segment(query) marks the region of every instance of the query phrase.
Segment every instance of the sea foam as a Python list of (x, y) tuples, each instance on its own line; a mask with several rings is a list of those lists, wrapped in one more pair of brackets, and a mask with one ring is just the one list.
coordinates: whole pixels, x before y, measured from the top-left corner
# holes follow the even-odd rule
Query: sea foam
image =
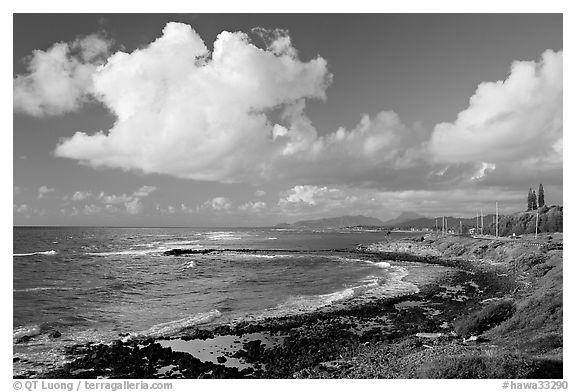
[(25, 253), (13, 253), (13, 256), (16, 257), (28, 256), (35, 255), (45, 255), (50, 256), (55, 255), (58, 253), (54, 250), (50, 250), (48, 251), (44, 251)]
[(36, 325), (29, 325), (27, 326), (22, 326), (17, 328), (13, 330), (13, 339), (16, 340), (23, 337), (28, 336), (36, 336), (40, 334), (41, 330), (40, 326)]
[(161, 246), (160, 248), (147, 250), (128, 250), (122, 251), (100, 252), (90, 252), (86, 253), (87, 255), (103, 257), (112, 256), (120, 256), (141, 255), (145, 255), (155, 253), (160, 253), (169, 249)]
[(159, 324), (153, 326), (149, 329), (136, 335), (139, 336), (156, 337), (169, 336), (179, 332), (186, 328), (201, 324), (205, 324), (210, 322), (221, 316), (221, 313), (216, 309), (215, 309), (208, 312), (195, 314), (191, 316), (177, 320)]

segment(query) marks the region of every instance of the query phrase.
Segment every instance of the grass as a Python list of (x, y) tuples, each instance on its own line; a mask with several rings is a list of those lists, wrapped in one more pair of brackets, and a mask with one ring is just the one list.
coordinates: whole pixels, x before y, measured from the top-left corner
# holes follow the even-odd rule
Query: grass
[(491, 303), (479, 311), (456, 320), (454, 323), (455, 332), (462, 337), (468, 337), (474, 335), (478, 335), (498, 325), (512, 316), (515, 311), (515, 306), (512, 300), (505, 300)]
[(418, 378), (453, 379), (531, 379), (535, 378), (548, 379), (561, 379), (563, 375), (562, 362), (553, 360), (530, 358), (523, 355), (507, 353), (485, 353), (487, 354), (475, 355), (453, 356), (441, 358), (425, 363), (418, 369), (417, 374)]

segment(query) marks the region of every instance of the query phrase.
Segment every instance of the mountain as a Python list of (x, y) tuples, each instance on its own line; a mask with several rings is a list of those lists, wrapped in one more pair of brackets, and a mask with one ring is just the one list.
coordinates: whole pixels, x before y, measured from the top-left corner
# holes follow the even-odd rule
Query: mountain
[[(312, 220), (306, 220), (298, 221), (291, 225), (287, 225), (290, 227), (309, 228), (335, 228), (355, 226), (382, 226), (383, 222), (379, 219), (360, 215), (355, 216), (344, 216), (332, 218), (327, 218)], [(283, 223), (275, 227), (286, 228), (287, 224)]]
[(427, 218), (422, 215), (412, 212), (402, 212), (399, 216), (393, 219), (383, 222), (383, 226), (395, 227), (405, 222), (414, 220), (422, 218)]

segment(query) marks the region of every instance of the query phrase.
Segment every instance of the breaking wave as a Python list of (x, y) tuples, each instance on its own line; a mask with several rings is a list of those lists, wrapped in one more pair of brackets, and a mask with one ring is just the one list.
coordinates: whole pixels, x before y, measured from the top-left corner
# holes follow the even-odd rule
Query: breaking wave
[(29, 326), (24, 326), (16, 328), (13, 331), (13, 338), (14, 340), (27, 336), (36, 336), (41, 334), (41, 330), (40, 326), (36, 325), (27, 325)]
[(170, 336), (192, 326), (208, 323), (220, 317), (221, 313), (216, 309), (215, 309), (208, 312), (195, 314), (189, 317), (177, 320), (159, 324), (153, 326), (147, 330), (138, 334), (140, 336), (155, 337)]
[(128, 250), (122, 251), (100, 252), (90, 252), (86, 253), (87, 255), (103, 257), (110, 256), (116, 256), (145, 255), (155, 253), (160, 253), (169, 249), (161, 246), (161, 248), (146, 250)]
[(58, 254), (56, 253), (58, 252), (54, 250), (51, 250), (47, 251), (34, 252), (26, 253), (13, 253), (13, 256), (16, 257), (28, 256), (35, 255), (45, 255), (50, 256)]

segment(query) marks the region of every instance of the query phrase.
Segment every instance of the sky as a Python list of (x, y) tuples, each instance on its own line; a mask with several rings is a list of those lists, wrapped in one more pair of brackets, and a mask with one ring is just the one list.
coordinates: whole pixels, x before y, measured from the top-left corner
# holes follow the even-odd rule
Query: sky
[(262, 226), (313, 218), (360, 214), (388, 220), (407, 210), (430, 216), (474, 216), (479, 209), (491, 214), (497, 201), (502, 214), (525, 210), (528, 189), (544, 185), (547, 204), (563, 204), (563, 77), (562, 14), (15, 14), (13, 44), (13, 211), (14, 225), (198, 226)]

